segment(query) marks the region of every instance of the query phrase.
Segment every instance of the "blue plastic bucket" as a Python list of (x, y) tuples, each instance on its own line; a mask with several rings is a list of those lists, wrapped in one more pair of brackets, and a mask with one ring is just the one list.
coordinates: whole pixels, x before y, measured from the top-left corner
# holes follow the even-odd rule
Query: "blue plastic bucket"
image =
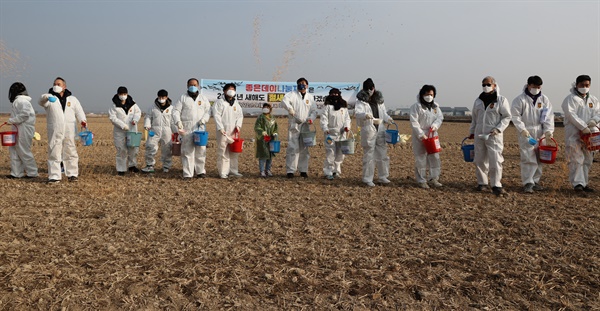
[(126, 143), (127, 143), (127, 147), (139, 147), (141, 142), (142, 134), (141, 132), (127, 132)]
[(79, 136), (83, 145), (84, 146), (88, 146), (92, 145), (93, 141), (93, 134), (91, 131), (87, 130), (85, 131), (79, 132)]
[(279, 153), (280, 151), (280, 141), (276, 140), (273, 140), (269, 142), (269, 151), (272, 153)]
[(395, 130), (391, 130), (389, 129), (390, 125), (388, 125), (385, 133), (386, 141), (386, 143), (394, 145), (395, 144), (399, 142), (399, 135), (398, 126), (396, 123), (392, 123), (394, 124), (396, 128)]
[(194, 131), (193, 134), (194, 145), (199, 146), (207, 146), (208, 138), (209, 133), (206, 131)]
[(463, 154), (465, 162), (473, 162), (474, 160), (474, 148), (475, 148), (474, 144), (470, 144), (466, 145), (463, 143), (470, 137), (465, 137), (462, 142), (461, 145), (461, 149), (463, 152)]

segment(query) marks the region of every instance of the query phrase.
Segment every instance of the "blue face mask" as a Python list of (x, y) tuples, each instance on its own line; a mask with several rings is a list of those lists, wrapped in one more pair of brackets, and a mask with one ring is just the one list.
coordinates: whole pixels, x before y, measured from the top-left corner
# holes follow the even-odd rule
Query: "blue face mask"
[(306, 85), (304, 84), (298, 84), (297, 87), (298, 90), (302, 90), (306, 89)]
[(198, 87), (196, 86), (189, 86), (188, 89), (189, 92), (194, 93), (198, 92)]

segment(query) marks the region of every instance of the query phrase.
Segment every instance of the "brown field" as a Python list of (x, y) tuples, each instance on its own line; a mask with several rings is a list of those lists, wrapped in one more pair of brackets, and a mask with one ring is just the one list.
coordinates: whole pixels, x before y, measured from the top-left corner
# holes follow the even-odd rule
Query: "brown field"
[[(172, 172), (116, 177), (111, 125), (107, 118), (89, 118), (89, 125), (96, 135), (93, 147), (78, 147), (80, 158), (80, 182), (46, 185), (46, 120), (40, 116), (37, 128), (43, 139), (34, 143), (34, 152), (40, 168), (40, 178), (33, 180), (3, 180), (0, 184), (0, 310), (360, 310), (600, 310), (600, 194), (575, 195), (567, 181), (567, 171), (562, 150), (555, 165), (546, 165), (542, 183), (548, 190), (530, 195), (521, 194), (518, 150), (514, 126), (505, 133), (504, 198), (473, 191), (476, 184), (473, 164), (463, 162), (459, 143), (468, 131), (468, 123), (445, 123), (440, 130), (443, 188), (426, 190), (415, 187), (411, 143), (390, 148), (392, 185), (368, 188), (361, 185), (361, 147), (343, 163), (343, 178), (328, 182), (322, 175), (323, 146), (313, 147), (308, 180), (285, 178), (284, 152), (274, 160), (274, 178), (259, 179), (253, 144), (249, 142), (239, 161), (244, 178), (223, 180), (217, 178), (213, 120), (207, 162), (208, 179), (183, 182), (180, 160), (176, 158)], [(9, 174), (8, 148), (1, 147), (0, 174)], [(246, 118), (242, 137), (252, 138), (254, 119)], [(597, 163), (591, 173), (591, 187), (600, 188)], [(556, 136), (564, 150), (564, 130), (558, 127)], [(399, 122), (401, 133), (408, 133), (408, 121)], [(286, 127), (287, 119), (278, 119), (281, 130)], [(142, 147), (138, 156), (141, 167), (144, 152)]]

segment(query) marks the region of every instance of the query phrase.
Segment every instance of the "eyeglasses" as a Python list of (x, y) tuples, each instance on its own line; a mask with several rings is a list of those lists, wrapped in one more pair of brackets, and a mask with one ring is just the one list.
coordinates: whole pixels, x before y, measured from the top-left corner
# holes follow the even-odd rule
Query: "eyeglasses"
[(490, 87), (493, 85), (489, 83), (486, 84), (482, 84), (482, 87)]

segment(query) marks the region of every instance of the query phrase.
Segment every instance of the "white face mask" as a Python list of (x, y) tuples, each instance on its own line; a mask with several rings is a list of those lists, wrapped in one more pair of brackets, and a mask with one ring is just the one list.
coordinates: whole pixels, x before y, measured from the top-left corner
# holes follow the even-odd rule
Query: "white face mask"
[(431, 103), (433, 101), (434, 97), (430, 95), (426, 95), (428, 96), (424, 96), (423, 98), (427, 103)]
[(585, 95), (586, 94), (589, 92), (590, 88), (578, 88), (578, 90), (577, 88), (578, 92)]
[(373, 89), (369, 90), (367, 92), (369, 96), (372, 96), (373, 95), (375, 90)]
[(118, 96), (121, 101), (125, 101), (127, 99), (127, 95), (120, 95)]
[(160, 99), (159, 97), (158, 101), (160, 104), (164, 104), (166, 101), (166, 99)]
[(532, 95), (538, 95), (541, 91), (541, 89), (537, 88), (530, 88), (529, 91)]
[(63, 88), (57, 85), (54, 85), (53, 87), (53, 91), (56, 93), (61, 93), (63, 90)]
[(235, 90), (229, 89), (231, 90), (229, 90), (226, 92), (227, 96), (232, 97), (234, 97), (236, 93)]
[(270, 109), (268, 108), (263, 108), (262, 110), (263, 114), (269, 114), (270, 113)]
[(489, 93), (493, 91), (493, 86), (486, 86), (482, 88), (484, 93)]

